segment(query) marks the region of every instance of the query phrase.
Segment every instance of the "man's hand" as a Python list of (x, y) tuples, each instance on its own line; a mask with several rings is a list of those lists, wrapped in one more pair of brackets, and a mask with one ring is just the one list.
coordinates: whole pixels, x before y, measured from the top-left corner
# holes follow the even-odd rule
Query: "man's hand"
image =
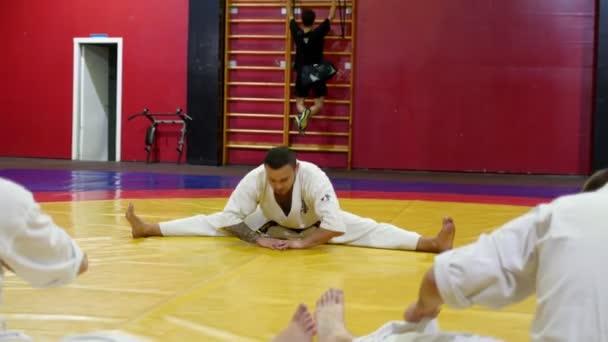
[(298, 249), (302, 249), (307, 248), (303, 240), (299, 239), (293, 240), (285, 240), (270, 238), (260, 237), (256, 242), (259, 246), (276, 250)]
[(281, 244), (277, 246), (277, 249), (302, 249), (307, 248), (303, 240), (283, 240)]
[(440, 306), (434, 307), (426, 307), (421, 304), (419, 300), (416, 302), (411, 304), (404, 313), (404, 317), (406, 321), (410, 322), (417, 323), (424, 319), (430, 319), (434, 318), (439, 314), (440, 310)]
[(258, 237), (256, 241), (257, 244), (263, 247), (270, 248), (276, 250), (299, 249), (305, 249), (314, 247), (328, 242), (333, 237), (342, 235), (343, 233), (327, 230), (320, 228), (315, 228), (305, 237), (301, 239), (284, 240), (262, 237)]
[(292, 249), (306, 249), (314, 247), (323, 244), (327, 243), (331, 238), (342, 235), (343, 233), (336, 232), (323, 229), (319, 228), (315, 228), (305, 237), (301, 239), (282, 240), (278, 240), (276, 244), (273, 245), (273, 249), (281, 250)]
[(255, 243), (259, 246), (271, 249), (280, 250), (287, 249), (283, 247), (285, 242), (286, 241), (277, 239), (264, 237), (258, 237)]

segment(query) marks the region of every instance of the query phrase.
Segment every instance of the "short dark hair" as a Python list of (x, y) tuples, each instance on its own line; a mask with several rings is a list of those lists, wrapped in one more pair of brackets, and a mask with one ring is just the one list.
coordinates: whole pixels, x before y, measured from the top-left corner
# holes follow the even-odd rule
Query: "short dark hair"
[(274, 170), (281, 168), (288, 164), (295, 168), (296, 164), (296, 156), (295, 152), (284, 146), (276, 147), (269, 150), (266, 155), (264, 160), (264, 164)]
[(608, 168), (597, 171), (588, 178), (583, 187), (583, 192), (589, 192), (597, 190), (603, 187), (608, 181)]
[(313, 25), (316, 18), (316, 15), (314, 11), (310, 9), (304, 9), (301, 14), (302, 22), (305, 26), (311, 26)]

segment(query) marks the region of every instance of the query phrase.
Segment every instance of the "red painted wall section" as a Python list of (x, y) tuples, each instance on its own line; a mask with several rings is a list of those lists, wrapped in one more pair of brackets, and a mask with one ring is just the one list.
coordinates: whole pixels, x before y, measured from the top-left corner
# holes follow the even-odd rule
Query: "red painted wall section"
[[(2, 74), (0, 78), (0, 115), (3, 131), (0, 135), (0, 156), (71, 158), (72, 120), (73, 37), (88, 37), (90, 33), (106, 33), (111, 37), (122, 37), (124, 46), (123, 57), (122, 160), (145, 160), (144, 141), (147, 121), (142, 119), (127, 122), (127, 118), (147, 107), (153, 112), (174, 112), (177, 107), (186, 108), (188, 0), (157, 0), (63, 1), (59, 4), (51, 1), (22, 0), (3, 2), (0, 6), (0, 33), (5, 41), (0, 57)], [(158, 145), (160, 158), (164, 161), (176, 161), (177, 128), (161, 129)]]
[[(353, 168), (585, 174), (590, 171), (590, 146), (593, 73), (595, 2), (591, 0), (522, 0), (500, 1), (470, 0), (451, 1), (429, 0), (358, 0), (355, 67), (355, 91), (353, 121)], [(147, 107), (153, 112), (174, 112), (176, 107), (186, 107), (186, 82), (188, 6), (186, 0), (110, 0), (103, 2), (65, 1), (58, 5), (51, 2), (23, 0), (3, 2), (0, 6), (0, 33), (5, 40), (0, 59), (0, 115), (2, 131), (0, 135), (0, 156), (70, 158), (72, 129), (72, 60), (73, 38), (101, 32), (124, 39), (122, 160), (145, 160), (144, 137), (148, 123), (143, 119), (127, 122), (127, 117)], [(159, 146), (161, 160), (175, 162), (177, 137), (175, 129), (161, 135)]]
[(570, 174), (584, 174), (590, 172), (590, 155), (595, 6), (592, 0), (517, 0), (501, 1), (467, 0), (456, 1), (422, 0), (409, 1), (386, 0), (358, 0), (353, 157), (353, 167), (423, 170), (483, 171)]

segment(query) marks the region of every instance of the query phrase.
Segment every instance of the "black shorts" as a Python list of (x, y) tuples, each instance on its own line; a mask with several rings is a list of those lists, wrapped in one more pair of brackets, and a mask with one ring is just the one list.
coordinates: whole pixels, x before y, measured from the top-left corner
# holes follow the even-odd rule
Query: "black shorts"
[(314, 94), (314, 98), (324, 97), (327, 96), (328, 91), (327, 90), (327, 86), (325, 82), (318, 81), (307, 86), (303, 85), (301, 81), (301, 77), (298, 71), (295, 86), (295, 93), (296, 97), (306, 98), (310, 93), (311, 88)]

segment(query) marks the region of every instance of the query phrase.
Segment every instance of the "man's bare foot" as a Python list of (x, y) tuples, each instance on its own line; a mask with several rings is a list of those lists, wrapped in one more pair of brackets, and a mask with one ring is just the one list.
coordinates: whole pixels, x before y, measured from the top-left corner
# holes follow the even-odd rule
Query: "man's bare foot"
[(455, 225), (453, 219), (450, 217), (444, 217), (442, 224), (442, 228), (438, 234), (435, 238), (438, 249), (438, 253), (440, 253), (452, 249), (455, 235)]
[(140, 219), (135, 213), (133, 204), (129, 202), (129, 205), (125, 215), (126, 218), (130, 224), (132, 229), (132, 234), (133, 238), (138, 238), (152, 236), (163, 236), (160, 232), (160, 228), (157, 224), (153, 224), (147, 223)]
[(288, 326), (278, 335), (271, 341), (275, 342), (312, 342), (315, 331), (315, 322), (306, 305), (300, 304), (297, 308)]
[(441, 253), (445, 251), (449, 250), (453, 248), (453, 243), (455, 235), (455, 226), (452, 218), (448, 217), (444, 217), (442, 224), (442, 228), (435, 238), (431, 238), (425, 237), (421, 237), (418, 242), (416, 249), (418, 251), (436, 253)]
[(353, 335), (349, 333), (344, 324), (344, 302), (343, 291), (338, 289), (329, 289), (317, 300), (315, 318), (317, 326), (317, 334), (319, 342), (343, 342), (351, 341), (354, 339)]

